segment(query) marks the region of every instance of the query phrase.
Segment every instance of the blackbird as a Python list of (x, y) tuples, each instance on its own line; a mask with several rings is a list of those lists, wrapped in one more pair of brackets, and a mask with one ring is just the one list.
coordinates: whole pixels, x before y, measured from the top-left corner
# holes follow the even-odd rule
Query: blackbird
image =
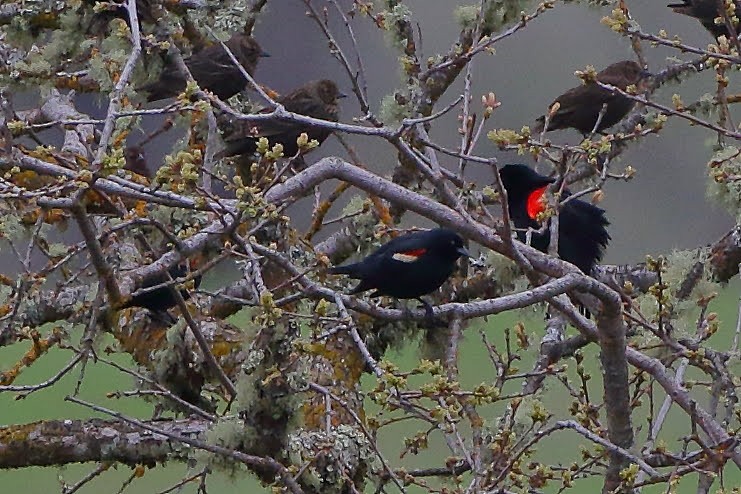
[[(590, 274), (595, 266), (602, 258), (610, 237), (606, 228), (609, 224), (603, 209), (578, 199), (573, 199), (562, 205), (559, 212), (558, 255), (562, 260), (572, 263), (586, 274)], [(527, 166), (520, 164), (508, 164), (498, 171), (506, 191), (510, 216), (516, 228), (522, 230), (531, 229), (540, 229), (541, 225), (537, 220), (538, 214), (544, 211), (546, 207), (544, 195), (549, 184), (553, 183), (554, 179), (539, 174)], [(531, 246), (542, 252), (547, 252), (550, 241), (550, 232), (547, 228), (543, 233), (533, 232), (531, 238)], [(517, 236), (523, 243), (526, 239), (526, 231), (518, 231)], [(563, 201), (572, 194), (565, 189), (561, 197)]]
[[(614, 93), (601, 87), (593, 82), (587, 83), (571, 89), (555, 99), (551, 106), (557, 102), (560, 103), (560, 107), (550, 118), (547, 131), (570, 128), (574, 128), (586, 136), (591, 133), (604, 104), (608, 105), (596, 131), (600, 132), (614, 125), (627, 115), (634, 105), (634, 100), (619, 94)], [(610, 84), (624, 91), (629, 85), (637, 85), (650, 74), (634, 61), (622, 61), (613, 64), (604, 69), (595, 76), (602, 84)], [(542, 132), (545, 122), (545, 116), (540, 116), (533, 129), (534, 134)]]
[[(729, 32), (724, 22), (720, 24), (716, 24), (714, 20), (718, 17), (723, 17), (719, 7), (719, 0), (683, 0), (679, 3), (667, 4), (674, 12), (696, 18), (716, 39), (722, 35), (730, 37)], [(720, 0), (722, 6), (724, 0)]]
[(428, 318), (432, 318), (432, 307), (420, 297), (438, 289), (452, 275), (457, 259), (462, 256), (470, 257), (461, 236), (449, 229), (437, 228), (431, 230), (411, 233), (400, 236), (386, 243), (358, 263), (332, 267), (328, 270), (332, 274), (345, 274), (352, 278), (361, 280), (357, 286), (351, 290), (350, 294), (355, 294), (369, 290), (374, 290), (370, 296), (375, 297), (384, 295), (402, 299), (418, 299), (426, 309)]
[[(163, 286), (154, 290), (134, 295), (128, 303), (122, 308), (135, 307), (140, 307), (145, 308), (157, 316), (164, 316), (167, 321), (167, 310), (177, 305), (174, 295), (171, 292), (169, 286)], [(167, 271), (173, 280), (184, 277), (188, 274), (188, 267), (185, 262), (173, 266)], [(166, 283), (169, 281), (166, 274), (162, 273), (145, 280), (142, 285), (142, 289), (148, 288)], [(198, 275), (193, 278), (195, 288), (199, 287), (202, 276)], [(180, 293), (185, 300), (190, 298), (189, 292), (185, 289), (181, 289)]]
[[(297, 139), (302, 133), (306, 133), (310, 139), (316, 139), (321, 145), (333, 131), (329, 129), (296, 122), (275, 119), (268, 121), (251, 122), (243, 121), (237, 122), (235, 127), (225, 138), (226, 149), (217, 154), (216, 158), (255, 153), (258, 139), (264, 137), (269, 140), (271, 147), (278, 143), (282, 144), (284, 156), (295, 156), (298, 152)], [(324, 79), (310, 82), (283, 96), (277, 98), (276, 102), (282, 105), (287, 111), (319, 119), (336, 122), (339, 116), (338, 99), (346, 97), (339, 89), (335, 82)], [(271, 109), (265, 109), (261, 113), (269, 113)]]
[[(184, 60), (194, 79), (202, 89), (210, 91), (223, 101), (243, 90), (247, 86), (247, 81), (239, 69), (233, 62), (220, 43), (215, 43), (195, 53)], [(143, 86), (139, 89), (148, 93), (147, 101), (155, 101), (176, 96), (186, 88), (186, 78), (174, 64), (166, 64), (162, 71), (158, 80)], [(269, 56), (260, 46), (254, 38), (245, 34), (236, 33), (225, 43), (245, 70), (252, 76), (260, 58)]]

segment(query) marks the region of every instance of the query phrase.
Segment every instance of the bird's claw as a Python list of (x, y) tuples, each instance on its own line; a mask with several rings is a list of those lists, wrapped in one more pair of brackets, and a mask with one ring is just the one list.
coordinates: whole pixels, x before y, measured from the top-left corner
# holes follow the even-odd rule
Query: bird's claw
[(434, 310), (432, 305), (422, 299), (418, 299), (422, 304), (422, 305), (425, 310), (425, 317), (423, 321), (424, 326), (429, 328), (440, 327), (445, 327), (446, 325), (439, 319), (434, 316)]

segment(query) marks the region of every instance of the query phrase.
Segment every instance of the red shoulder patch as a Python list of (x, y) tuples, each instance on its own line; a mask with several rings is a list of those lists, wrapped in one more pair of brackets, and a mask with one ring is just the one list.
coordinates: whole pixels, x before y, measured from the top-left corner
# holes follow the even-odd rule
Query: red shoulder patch
[(531, 219), (535, 220), (540, 212), (545, 211), (546, 207), (545, 199), (544, 195), (547, 188), (547, 186), (543, 186), (543, 187), (536, 189), (528, 195), (526, 205), (527, 214)]
[(417, 248), (419, 249), (414, 249), (400, 252), (393, 254), (392, 258), (398, 261), (410, 263), (410, 262), (414, 262), (421, 256), (425, 253), (427, 249), (423, 248)]

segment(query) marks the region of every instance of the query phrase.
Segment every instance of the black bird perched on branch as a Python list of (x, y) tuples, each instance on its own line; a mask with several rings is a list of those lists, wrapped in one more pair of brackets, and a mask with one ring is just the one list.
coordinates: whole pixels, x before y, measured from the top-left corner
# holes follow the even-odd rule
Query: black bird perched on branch
[[(606, 228), (609, 224), (603, 209), (578, 199), (572, 199), (561, 206), (559, 217), (558, 244), (558, 255), (562, 260), (572, 263), (588, 275), (602, 258), (610, 238)], [(517, 229), (525, 230), (529, 228), (540, 229), (542, 225), (538, 222), (537, 217), (546, 207), (544, 195), (549, 184), (553, 183), (554, 179), (539, 174), (527, 166), (520, 164), (508, 164), (498, 171), (506, 191), (510, 216)], [(543, 233), (533, 232), (531, 238), (531, 246), (542, 252), (547, 252), (550, 241), (550, 232), (547, 228)], [(517, 235), (520, 241), (526, 241), (526, 231), (518, 231)], [(566, 199), (572, 194), (567, 190), (563, 190), (562, 200)]]
[[(550, 118), (546, 131), (574, 128), (585, 135), (591, 134), (604, 105), (607, 105), (596, 131), (600, 132), (614, 125), (626, 116), (634, 106), (634, 100), (603, 88), (593, 82), (589, 82), (573, 88), (556, 98), (550, 106), (558, 102), (561, 106)], [(608, 84), (624, 90), (630, 85), (637, 85), (651, 74), (634, 61), (622, 61), (613, 64), (604, 69), (596, 75), (596, 79), (603, 84)], [(542, 132), (545, 124), (545, 116), (540, 116), (533, 128), (534, 133)]]
[(462, 256), (469, 257), (462, 237), (451, 230), (440, 228), (411, 233), (400, 236), (388, 242), (359, 262), (352, 264), (329, 268), (331, 274), (344, 274), (361, 281), (349, 294), (355, 294), (369, 290), (374, 290), (370, 297), (389, 296), (401, 299), (418, 299), (426, 309), (428, 319), (432, 319), (432, 306), (420, 297), (438, 289), (452, 275), (457, 259)]
[[(166, 321), (172, 322), (172, 318), (167, 314), (167, 310), (177, 305), (177, 302), (169, 286), (164, 286), (150, 291), (134, 295), (128, 303), (122, 308), (137, 307), (147, 308), (155, 317), (159, 317)], [(189, 269), (187, 264), (184, 262), (173, 266), (167, 271), (173, 280), (184, 277), (188, 274)], [(142, 289), (145, 289), (166, 283), (170, 280), (163, 272), (143, 281)], [(189, 291), (181, 288), (180, 293), (185, 300), (190, 298)], [(193, 278), (195, 288), (199, 287), (201, 280), (201, 275), (198, 275)], [(194, 262), (190, 262), (190, 267), (195, 268)]]
[[(240, 70), (231, 59), (220, 43), (217, 42), (200, 50), (184, 60), (185, 64), (198, 84), (202, 89), (211, 91), (220, 99), (225, 100), (243, 90), (247, 85), (247, 81)], [(148, 101), (155, 101), (176, 96), (186, 88), (186, 79), (175, 64), (167, 63), (163, 69), (158, 80), (145, 85), (138, 89), (148, 92)], [(269, 56), (252, 36), (241, 33), (236, 33), (225, 43), (248, 74), (253, 75), (260, 57)]]
[[(692, 17), (698, 19), (703, 26), (716, 38), (722, 35), (724, 35), (730, 38), (730, 34), (724, 21), (720, 24), (715, 24), (715, 18), (723, 18), (722, 12), (719, 8), (719, 0), (683, 0), (679, 3), (667, 4), (674, 12)], [(720, 6), (724, 5), (724, 1), (720, 0)]]
[[(226, 148), (215, 157), (220, 158), (255, 153), (259, 138), (264, 137), (269, 140), (271, 147), (278, 143), (283, 144), (283, 154), (288, 157), (296, 155), (298, 151), (297, 139), (302, 133), (306, 133), (309, 138), (317, 140), (320, 144), (326, 140), (333, 131), (329, 129), (298, 122), (274, 119), (275, 120), (254, 122), (242, 121), (237, 122), (232, 132), (225, 136)], [(336, 83), (331, 80), (324, 79), (310, 82), (283, 96), (277, 98), (276, 102), (282, 105), (287, 111), (314, 118), (336, 122), (339, 116), (338, 100), (347, 96), (339, 90)], [(272, 109), (265, 109), (261, 113), (269, 113)]]

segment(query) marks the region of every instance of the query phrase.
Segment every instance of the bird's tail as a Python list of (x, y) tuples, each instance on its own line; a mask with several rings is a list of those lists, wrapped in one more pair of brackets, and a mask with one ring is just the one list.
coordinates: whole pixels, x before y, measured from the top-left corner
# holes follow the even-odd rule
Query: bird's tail
[(328, 268), (328, 273), (333, 274), (343, 274), (351, 276), (357, 275), (357, 264), (347, 264), (349, 265), (335, 266)]
[(230, 148), (228, 144), (226, 144), (226, 146), (222, 149), (216, 153), (214, 155), (213, 159), (216, 160), (220, 160), (225, 158), (234, 156), (235, 155)]

